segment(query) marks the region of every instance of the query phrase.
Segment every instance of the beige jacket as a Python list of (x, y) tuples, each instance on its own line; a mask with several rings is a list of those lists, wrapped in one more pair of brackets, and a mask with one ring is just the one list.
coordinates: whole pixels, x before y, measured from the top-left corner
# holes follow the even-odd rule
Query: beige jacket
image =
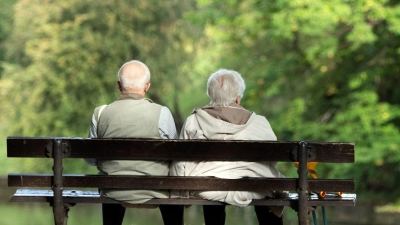
[[(253, 112), (247, 122), (243, 125), (237, 125), (212, 117), (208, 113), (201, 109), (197, 109), (187, 119), (180, 134), (180, 139), (240, 140), (270, 140), (275, 141), (277, 139), (269, 123), (265, 117), (257, 115)], [(214, 161), (184, 162), (172, 162), (170, 172), (171, 176), (212, 176), (221, 178), (236, 179), (244, 177), (283, 177), (275, 167), (277, 162), (230, 162)], [(254, 199), (261, 199), (272, 196), (270, 192), (222, 191), (193, 191), (184, 190), (180, 191), (171, 191), (171, 197), (178, 197), (183, 198), (198, 197), (210, 200), (225, 202), (237, 206), (246, 206)], [(281, 211), (275, 214), (280, 215)]]

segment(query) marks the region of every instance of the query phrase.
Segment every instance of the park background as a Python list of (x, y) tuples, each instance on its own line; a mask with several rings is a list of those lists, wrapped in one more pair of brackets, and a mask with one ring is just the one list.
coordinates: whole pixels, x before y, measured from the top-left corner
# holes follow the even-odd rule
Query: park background
[[(42, 0), (0, 0), (0, 174), (1, 178), (0, 224), (52, 224), (52, 213), (49, 205), (8, 203), (8, 197), (14, 190), (6, 186), (6, 175), (10, 172), (36, 172), (51, 173), (51, 160), (6, 159), (6, 136), (58, 136), (87, 137), (92, 111), (96, 106), (112, 102), (119, 94), (116, 85), (118, 68), (125, 62), (136, 58), (149, 66), (152, 77), (152, 85), (147, 97), (170, 108), (179, 130), (192, 109), (207, 105), (206, 86), (207, 77), (219, 68), (233, 69), (241, 73), (247, 86), (241, 105), (268, 118), (279, 140), (300, 141), (356, 142), (356, 162), (345, 166), (321, 165), (317, 167), (319, 177), (356, 178), (357, 206), (353, 208), (327, 208), (328, 220), (333, 224), (397, 224), (400, 219), (400, 38), (400, 1), (389, 0), (169, 0), (128, 1), (124, 0), (66, 0), (62, 1)], [(100, 224), (100, 206), (77, 205), (70, 210), (70, 224)], [(160, 224), (160, 216), (157, 210), (139, 210), (129, 209), (124, 224)], [(257, 224), (253, 209), (229, 207), (227, 224)], [(84, 172), (96, 174), (96, 169), (82, 162), (65, 161), (64, 173)], [(203, 224), (200, 207), (192, 207), (186, 210), (186, 224)], [(292, 164), (280, 163), (279, 168), (288, 178), (297, 174)], [(295, 213), (287, 208), (285, 218), (286, 224), (296, 224)]]

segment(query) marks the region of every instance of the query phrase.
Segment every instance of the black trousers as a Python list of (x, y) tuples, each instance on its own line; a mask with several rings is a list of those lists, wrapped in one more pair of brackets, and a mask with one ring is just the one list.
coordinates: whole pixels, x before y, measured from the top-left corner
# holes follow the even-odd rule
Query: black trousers
[[(204, 215), (205, 225), (224, 225), (225, 223), (225, 219), (226, 215), (225, 210), (225, 205), (204, 205), (203, 208)], [(270, 213), (270, 209), (266, 206), (254, 206), (256, 214), (258, 219), (259, 225), (283, 225), (283, 218), (277, 216), (271, 212)]]
[[(122, 225), (123, 220), (126, 208), (119, 204), (102, 204), (103, 225)], [(183, 225), (183, 219), (184, 207), (179, 205), (160, 205), (159, 208), (161, 212), (164, 223), (164, 225)]]

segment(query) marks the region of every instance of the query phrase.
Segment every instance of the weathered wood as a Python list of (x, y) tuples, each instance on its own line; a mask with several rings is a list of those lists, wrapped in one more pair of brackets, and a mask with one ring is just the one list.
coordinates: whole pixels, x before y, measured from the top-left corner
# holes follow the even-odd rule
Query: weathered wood
[[(63, 202), (72, 204), (77, 203), (87, 203), (89, 204), (96, 203), (121, 204), (121, 202), (109, 198), (101, 197), (97, 191), (85, 191), (65, 190), (63, 193)], [(34, 202), (51, 203), (53, 200), (53, 194), (51, 190), (32, 190), (20, 189), (10, 198), (10, 202)], [(356, 194), (343, 194), (341, 197), (333, 195), (329, 195), (322, 199), (315, 195), (309, 195), (309, 206), (355, 206), (356, 198)], [(210, 201), (202, 199), (189, 199), (181, 198), (179, 199), (154, 199), (141, 204), (148, 205), (158, 205), (162, 204), (181, 205), (224, 205), (225, 203), (214, 201)], [(267, 199), (253, 200), (249, 205), (289, 206), (294, 202), (298, 200), (298, 194), (292, 193), (285, 197)]]
[[(298, 210), (302, 216), (298, 223), (303, 225), (308, 223), (308, 206), (355, 206), (356, 194), (328, 195), (323, 200), (314, 195), (308, 195), (307, 191), (317, 192), (324, 191), (333, 193), (342, 192), (355, 192), (355, 181), (351, 179), (307, 179), (306, 163), (312, 161), (319, 162), (354, 163), (354, 143), (311, 142), (273, 141), (171, 140), (137, 139), (99, 139), (77, 138), (37, 137), (7, 137), (7, 157), (36, 158), (52, 158), (54, 162), (54, 174), (9, 174), (8, 178), (9, 186), (18, 187), (40, 187), (53, 188), (54, 192), (50, 190), (20, 190), (9, 200), (13, 202), (46, 202), (59, 209), (64, 208), (63, 212), (54, 210), (56, 224), (66, 224), (67, 213), (70, 207), (78, 203), (103, 203), (122, 204), (115, 200), (99, 196), (97, 192), (83, 191), (70, 191), (66, 188), (110, 188), (170, 190), (227, 191), (291, 191), (291, 195), (284, 197), (280, 196), (272, 199), (253, 200), (251, 205), (262, 205), (291, 206)], [(210, 177), (130, 176), (114, 176), (74, 174), (62, 174), (62, 158), (85, 158), (135, 160), (165, 160), (188, 161), (271, 161), (286, 162), (299, 161), (299, 167), (303, 172), (301, 178), (255, 178), (225, 179)], [(225, 204), (220, 202), (197, 199), (185, 199), (153, 199), (143, 204), (157, 205), (162, 204), (185, 205), (214, 205)], [(293, 191), (302, 193), (301, 199)]]
[[(277, 190), (296, 191), (297, 185), (297, 178), (254, 178), (232, 179), (225, 179), (209, 177), (167, 177), (153, 176), (149, 177), (141, 176), (117, 176), (95, 175), (73, 175), (63, 174), (63, 183), (64, 187), (97, 188), (119, 188), (142, 189), (175, 189), (198, 190), (217, 190), (221, 191), (226, 190), (246, 191)], [(354, 192), (355, 186), (355, 181), (351, 179), (308, 179), (310, 190), (334, 192), (338, 191), (347, 192)], [(53, 180), (53, 175), (42, 175), (12, 174), (8, 174), (8, 185), (14, 187), (51, 187)]]
[[(194, 161), (198, 160), (219, 161), (273, 161), (288, 162), (293, 161), (292, 156), (293, 149), (298, 146), (298, 142), (288, 141), (227, 141), (195, 140), (165, 140), (143, 139), (100, 139), (78, 138), (60, 138), (62, 142), (68, 146), (68, 153), (63, 157), (68, 158), (91, 158), (106, 159), (110, 157), (111, 150), (113, 159), (161, 160), (181, 160)], [(47, 157), (45, 148), (49, 143), (53, 141), (54, 137), (44, 137), (40, 138), (28, 137), (7, 137), (7, 157), (23, 157), (42, 158)], [(354, 163), (354, 143), (344, 143), (308, 142), (308, 145), (315, 149), (315, 157), (312, 161), (339, 163)]]

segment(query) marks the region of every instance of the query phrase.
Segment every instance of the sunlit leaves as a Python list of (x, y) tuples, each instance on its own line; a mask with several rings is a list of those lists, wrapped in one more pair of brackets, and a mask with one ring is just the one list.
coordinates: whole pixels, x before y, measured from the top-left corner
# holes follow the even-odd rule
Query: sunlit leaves
[(184, 72), (184, 59), (188, 61), (195, 50), (193, 46), (195, 29), (182, 30), (187, 24), (183, 21), (183, 13), (192, 7), (192, 2), (168, 1), (138, 1), (134, 2), (124, 1), (80, 1), (74, 0), (60, 2), (31, 0), (19, 2), (16, 6), (15, 17), (15, 28), (8, 49), (9, 61), (21, 66), (19, 71), (13, 67), (7, 71), (7, 79), (16, 80), (19, 72), (22, 77), (14, 92), (8, 92), (6, 98), (16, 99), (13, 109), (17, 112), (8, 118), (12, 121), (12, 134), (53, 136), (57, 135), (74, 136), (86, 136), (92, 111), (97, 105), (110, 103), (119, 95), (116, 86), (118, 68), (125, 62), (134, 59), (144, 61), (150, 68), (154, 82), (148, 96), (159, 103), (171, 102), (177, 95), (175, 91), (183, 89), (183, 80), (179, 78), (179, 71)]
[[(376, 182), (375, 178), (368, 179), (365, 165), (371, 164), (371, 171), (377, 168), (388, 169), (400, 164), (399, 149), (400, 143), (400, 101), (399, 76), (400, 70), (399, 55), (400, 7), (391, 1), (381, 0), (368, 0), (352, 1), (338, 0), (326, 1), (292, 0), (254, 1), (198, 1), (201, 9), (196, 17), (198, 24), (203, 24), (208, 31), (207, 36), (220, 46), (221, 58), (217, 65), (234, 68), (242, 73), (247, 85), (247, 90), (242, 103), (250, 109), (267, 116), (280, 140), (348, 141), (356, 143), (356, 168), (361, 170), (355, 174), (359, 179), (367, 180), (364, 191)], [(326, 169), (328, 176), (339, 173), (352, 174), (350, 165), (341, 171)]]

